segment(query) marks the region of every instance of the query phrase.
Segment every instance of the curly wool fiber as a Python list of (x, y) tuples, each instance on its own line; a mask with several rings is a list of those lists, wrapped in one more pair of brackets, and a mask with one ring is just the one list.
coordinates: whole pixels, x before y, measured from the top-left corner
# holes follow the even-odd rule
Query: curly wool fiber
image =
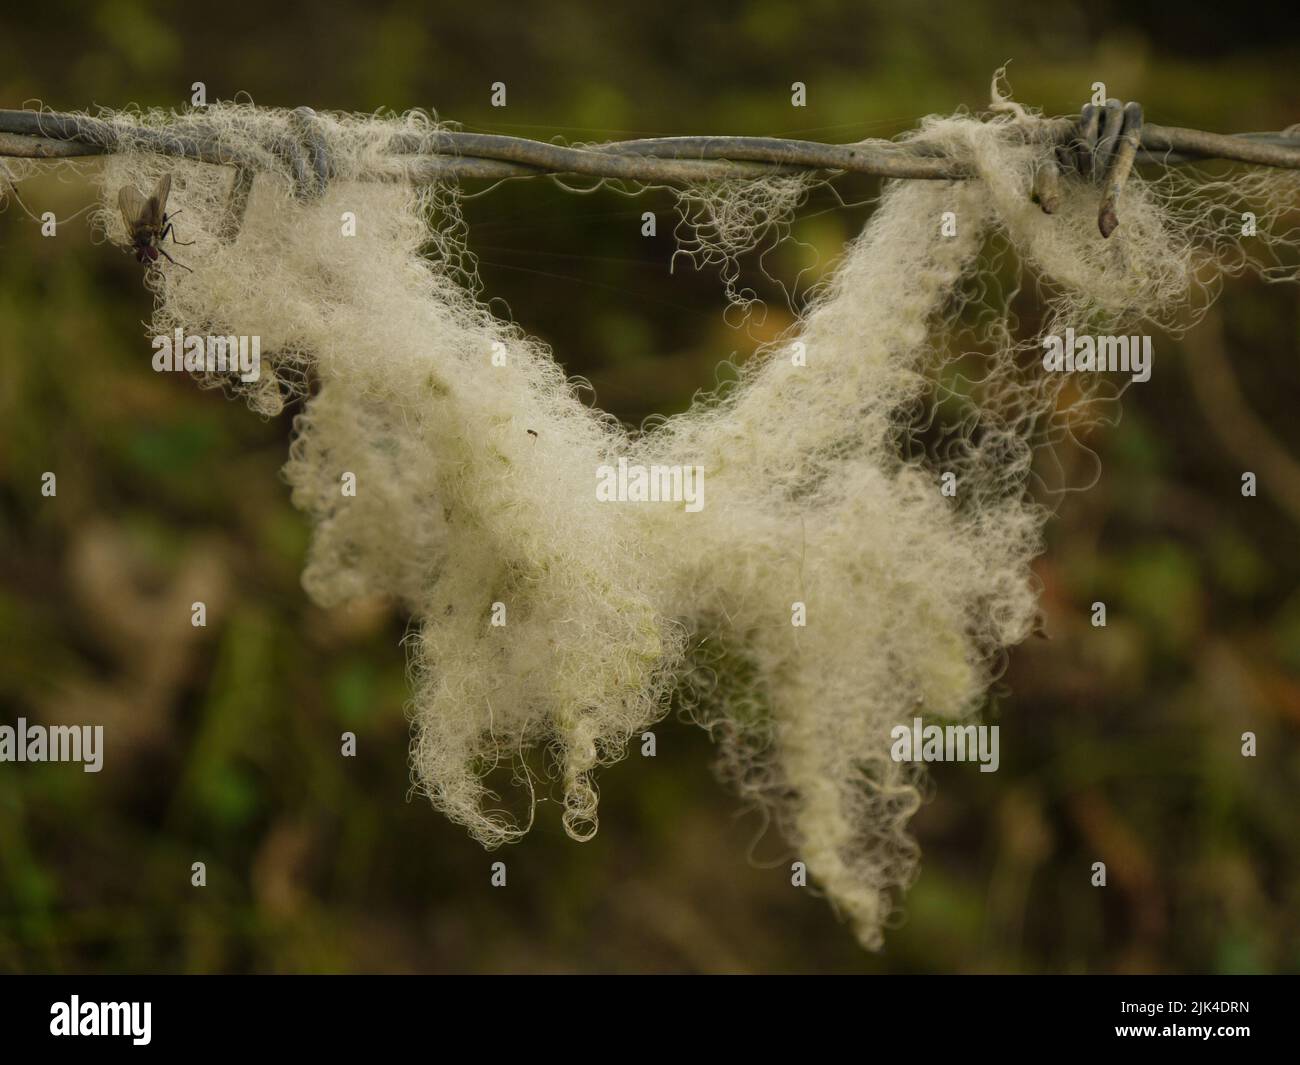
[[(1223, 229), (1239, 198), (1266, 224), (1295, 202), (1296, 176), (1267, 174), (1198, 186), (1170, 171), (1128, 184), (1111, 241), (1096, 234), (1096, 187), (1067, 180), (1059, 214), (1048, 218), (1030, 201), (1034, 174), (1053, 150), (1032, 119), (928, 119), (909, 141), (954, 157), (976, 175), (966, 182), (888, 182), (874, 217), (788, 335), (747, 361), (735, 386), (638, 435), (582, 404), (547, 348), (494, 317), (478, 298), (453, 184), (425, 189), (358, 179), (398, 126), (428, 133), (430, 119), (321, 116), (339, 174), (319, 199), (297, 202), (286, 165), (260, 146), (293, 132), (287, 113), (224, 105), (203, 112), (226, 142), (262, 162), (237, 240), (223, 244), (229, 170), (126, 150), (103, 165), (104, 223), (114, 241), (126, 240), (114, 201), (126, 182), (148, 190), (163, 172), (173, 172), (172, 209), (184, 207), (190, 275), (167, 269), (159, 281), (155, 330), (261, 335), (265, 370), (248, 401), (268, 413), (317, 382), (298, 417), (286, 478), (315, 529), (303, 584), (324, 605), (379, 591), (400, 598), (419, 625), (413, 648), (413, 780), (435, 805), (489, 847), (517, 838), (532, 821), (522, 821), (497, 806), (486, 778), (537, 746), (552, 753), (568, 832), (585, 839), (597, 830), (596, 767), (621, 757), (629, 740), (681, 699), (721, 743), (723, 767), (743, 795), (772, 809), (800, 859), (872, 948), (918, 865), (906, 823), (919, 804), (917, 768), (890, 759), (890, 728), (917, 715), (961, 721), (979, 711), (1000, 651), (1028, 635), (1037, 606), (1030, 568), (1047, 511), (1026, 492), (1035, 448), (1060, 428), (1063, 380), (1025, 357), (1037, 339), (1017, 337), (1008, 297), (989, 284), (991, 259), (1011, 249), (1041, 286), (1052, 325), (1133, 322), (1185, 325), (1187, 298), (1250, 258)], [(781, 178), (683, 192), (683, 250), (720, 265), (735, 299), (734, 254), (789, 216), (806, 184)], [(598, 502), (596, 469), (618, 461), (703, 467), (707, 504), (696, 514), (672, 504)], [(954, 375), (965, 343), (980, 353), (979, 375)], [(117, 120), (160, 126), (176, 116), (142, 115)], [(956, 476), (956, 498), (939, 492), (943, 472)], [(340, 216), (355, 213), (356, 236), (341, 236)], [(344, 472), (356, 474), (356, 496), (339, 491)], [(791, 625), (794, 603), (805, 604), (807, 625)], [(941, 231), (945, 211), (956, 217), (956, 236)], [(506, 625), (491, 624), (495, 603), (505, 604)]]

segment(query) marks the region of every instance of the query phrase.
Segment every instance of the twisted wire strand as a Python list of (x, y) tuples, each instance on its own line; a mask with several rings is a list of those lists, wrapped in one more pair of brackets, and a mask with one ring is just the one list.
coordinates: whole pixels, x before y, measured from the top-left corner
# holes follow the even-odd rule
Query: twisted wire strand
[[(965, 164), (924, 147), (876, 139), (840, 145), (774, 137), (694, 136), (644, 138), (597, 145), (566, 145), (504, 135), (447, 129), (403, 130), (393, 132), (381, 160), (355, 176), (361, 179), (431, 184), (439, 181), (561, 175), (678, 185), (710, 180), (760, 178), (811, 171), (860, 173), (892, 179), (959, 180), (972, 176)], [(1222, 135), (1200, 130), (1146, 124), (1140, 104), (1110, 99), (1099, 107), (1088, 103), (1077, 117), (1038, 119), (1000, 94), (995, 74), (992, 110), (1013, 113), (1023, 133), (1055, 145), (1055, 157), (1035, 177), (1034, 198), (1044, 212), (1053, 214), (1059, 202), (1061, 169), (1072, 169), (1104, 186), (1097, 223), (1104, 238), (1119, 225), (1116, 205), (1132, 167), (1145, 162), (1172, 164), (1217, 159), (1300, 170), (1300, 125), (1281, 132)], [(169, 127), (160, 128), (43, 110), (0, 110), (0, 156), (55, 160), (109, 154), (121, 146), (236, 168), (224, 240), (237, 237), (254, 176), (267, 162), (223, 141), (201, 115), (178, 116)], [(335, 174), (328, 136), (313, 109), (301, 106), (289, 113), (288, 128), (268, 136), (262, 147), (290, 169), (297, 198), (306, 201), (321, 195)]]
[[(893, 178), (952, 180), (971, 176), (959, 163), (879, 140), (840, 145), (772, 137), (706, 136), (659, 137), (577, 147), (503, 135), (442, 130), (423, 135), (396, 132), (390, 146), (396, 166), (361, 175), (382, 181), (402, 177), (418, 184), (453, 178), (499, 179), (506, 177), (564, 174), (649, 182), (678, 183), (721, 178), (757, 177), (808, 170), (834, 170)], [(133, 145), (170, 156), (256, 169), (258, 162), (224, 145), (196, 117), (179, 120), (175, 129), (117, 126), (102, 119), (60, 112), (0, 109), (0, 156), (37, 159), (65, 159), (111, 153), (128, 131)], [(1178, 163), (1219, 159), (1300, 170), (1300, 131), (1230, 134), (1144, 124), (1135, 162)], [(328, 149), (308, 107), (292, 112), (298, 140), (268, 147), (288, 158), (302, 184), (320, 186), (330, 175)], [(1064, 144), (1077, 136), (1078, 117), (1041, 121), (1046, 135)]]

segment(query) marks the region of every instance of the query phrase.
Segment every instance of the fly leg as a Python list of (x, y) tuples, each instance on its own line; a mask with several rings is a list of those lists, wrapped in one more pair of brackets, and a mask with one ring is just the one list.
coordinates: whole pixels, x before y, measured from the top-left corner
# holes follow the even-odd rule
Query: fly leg
[(164, 240), (170, 235), (174, 243), (183, 246), (187, 246), (194, 245), (195, 241), (184, 242), (180, 241), (175, 237), (172, 219), (181, 212), (179, 211), (168, 214), (163, 218), (165, 223), (159, 237), (160, 241)]
[[(173, 259), (171, 255), (166, 250), (160, 246), (156, 246), (156, 250), (172, 264), (186, 270), (188, 272), (193, 272), (192, 268), (180, 263)], [(187, 242), (192, 244), (193, 242)]]

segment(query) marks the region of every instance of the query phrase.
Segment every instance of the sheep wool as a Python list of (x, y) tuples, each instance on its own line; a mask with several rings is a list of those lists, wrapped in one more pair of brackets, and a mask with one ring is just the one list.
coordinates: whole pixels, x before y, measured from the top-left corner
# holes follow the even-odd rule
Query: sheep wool
[[(1298, 235), (1274, 224), (1297, 204), (1297, 175), (1240, 168), (1222, 179), (1157, 165), (1132, 177), (1119, 204), (1120, 229), (1107, 241), (1097, 233), (1097, 186), (1071, 176), (1051, 217), (1031, 201), (1035, 174), (1054, 151), (1040, 120), (1026, 113), (928, 118), (904, 143), (961, 162), (968, 181), (887, 181), (873, 216), (786, 334), (743, 363), (734, 382), (636, 433), (584, 403), (547, 347), (493, 314), (477, 283), (454, 181), (413, 187), (384, 148), (398, 132), (415, 141), (441, 128), (430, 116), (318, 116), (337, 173), (319, 197), (298, 200), (289, 164), (264, 146), (295, 133), (287, 111), (217, 104), (200, 115), (220, 143), (260, 162), (241, 229), (225, 240), (232, 168), (160, 157), (130, 132), (172, 127), (185, 116), (152, 112), (105, 115), (124, 133), (99, 170), (102, 226), (115, 243), (129, 242), (116, 200), (124, 184), (146, 191), (172, 173), (171, 210), (184, 209), (187, 273), (169, 266), (150, 274), (157, 295), (153, 332), (260, 336), (263, 369), (257, 382), (203, 373), (201, 383), (237, 389), (259, 413), (296, 405), (294, 442), (285, 471), (294, 502), (315, 526), (302, 583), (325, 606), (382, 592), (412, 614), (412, 782), (437, 808), (490, 848), (526, 833), (541, 798), (557, 798), (568, 834), (586, 840), (598, 827), (597, 770), (676, 705), (712, 732), (730, 783), (776, 818), (793, 851), (866, 946), (877, 948), (920, 859), (906, 828), (921, 799), (920, 768), (890, 758), (890, 730), (919, 716), (942, 723), (973, 720), (1006, 652), (1033, 629), (1037, 606), (1031, 562), (1040, 550), (1051, 494), (1036, 490), (1035, 457), (1064, 444), (1124, 383), (1113, 375), (1052, 374), (1042, 367), (1040, 334), (1023, 335), (1011, 302), (1024, 284), (1037, 286), (1045, 333), (1187, 329), (1227, 275), (1250, 268), (1291, 280)], [(752, 295), (738, 282), (738, 258), (761, 234), (783, 236), (811, 181), (783, 177), (699, 184), (679, 190), (681, 252), (720, 268), (732, 301), (748, 306)], [(601, 497), (601, 469), (700, 471), (701, 504)], [(549, 785), (528, 768), (530, 751), (545, 751)], [(513, 770), (516, 804), (497, 794), (495, 782)], [(1240, 212), (1257, 218), (1258, 235), (1241, 237)]]

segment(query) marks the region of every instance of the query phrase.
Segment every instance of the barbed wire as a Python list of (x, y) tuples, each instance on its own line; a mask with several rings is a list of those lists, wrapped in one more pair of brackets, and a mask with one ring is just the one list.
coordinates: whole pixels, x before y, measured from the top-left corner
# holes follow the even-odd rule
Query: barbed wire
[[(817, 170), (835, 170), (893, 178), (948, 180), (972, 176), (961, 164), (880, 139), (840, 145), (776, 137), (694, 136), (648, 138), (591, 146), (570, 146), (505, 135), (433, 129), (427, 133), (396, 132), (389, 147), (393, 162), (360, 176), (383, 180), (401, 176), (418, 183), (450, 178), (486, 178), (558, 174), (670, 183)], [(0, 109), (0, 156), (51, 160), (109, 154), (129, 138), (132, 147), (214, 164), (258, 169), (258, 160), (223, 143), (197, 116), (180, 116), (172, 129), (160, 129), (60, 112)], [(1300, 131), (1223, 134), (1194, 129), (1144, 124), (1135, 162), (1179, 163), (1217, 159), (1300, 170)], [(294, 112), (308, 143), (306, 150), (287, 136), (265, 147), (327, 178), (329, 162), (323, 143), (311, 144), (315, 114), (306, 107)], [(1046, 136), (1066, 145), (1088, 123), (1087, 107), (1079, 117), (1044, 120)]]
[[(772, 137), (712, 136), (655, 137), (595, 145), (568, 145), (511, 136), (434, 127), (415, 131), (408, 126), (394, 131), (383, 152), (354, 178), (431, 184), (439, 181), (563, 175), (677, 185), (714, 180), (754, 179), (815, 171), (858, 173), (893, 179), (958, 180), (974, 176), (966, 164), (925, 145), (874, 139), (843, 145)], [(59, 160), (141, 150), (235, 168), (226, 240), (237, 235), (256, 172), (287, 164), (300, 199), (317, 197), (336, 174), (325, 128), (312, 108), (301, 107), (289, 112), (287, 127), (264, 135), (254, 148), (229, 143), (201, 113), (179, 115), (166, 127), (43, 110), (0, 110), (0, 157)], [(1103, 238), (1118, 226), (1117, 203), (1133, 166), (1143, 163), (1179, 164), (1216, 159), (1300, 170), (1300, 124), (1280, 132), (1225, 134), (1145, 123), (1142, 106), (1110, 99), (1103, 105), (1086, 104), (1077, 117), (1038, 119), (1000, 94), (995, 74), (991, 110), (1014, 113), (1016, 123), (1056, 148), (1052, 158), (1035, 174), (1033, 196), (1044, 212), (1053, 214), (1059, 202), (1061, 170), (1071, 170), (1092, 178), (1104, 189), (1097, 220)]]

